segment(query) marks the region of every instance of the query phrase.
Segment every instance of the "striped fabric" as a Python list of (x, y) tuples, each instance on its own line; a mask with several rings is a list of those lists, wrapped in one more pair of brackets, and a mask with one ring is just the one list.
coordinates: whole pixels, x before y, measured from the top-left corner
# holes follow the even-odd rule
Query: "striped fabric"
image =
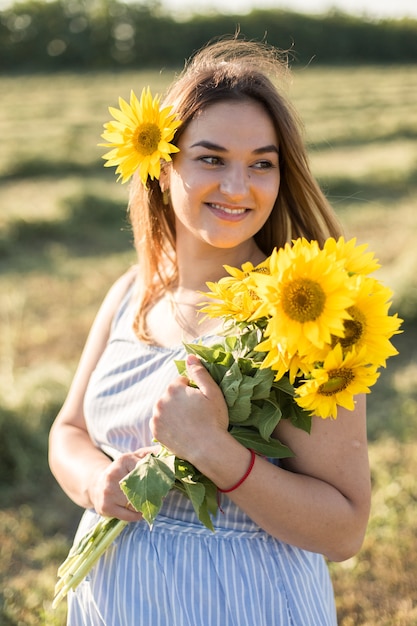
[[(225, 495), (221, 495), (221, 507), (215, 521), (216, 532), (212, 533), (200, 524), (189, 501), (176, 491), (172, 491), (165, 500), (161, 511), (151, 530), (145, 521), (129, 524), (85, 580), (68, 598), (68, 626), (336, 626), (336, 616), (332, 587), (325, 561), (321, 555), (301, 550), (281, 542), (264, 532)], [(173, 359), (184, 358), (183, 346), (173, 349), (145, 345), (138, 341), (131, 329), (133, 311), (128, 294), (114, 322), (109, 343), (91, 379), (85, 401), (85, 414), (90, 434), (96, 445), (124, 452), (152, 443), (148, 424), (154, 404), (177, 373)], [(99, 519), (95, 511), (86, 511), (80, 523), (76, 539)]]

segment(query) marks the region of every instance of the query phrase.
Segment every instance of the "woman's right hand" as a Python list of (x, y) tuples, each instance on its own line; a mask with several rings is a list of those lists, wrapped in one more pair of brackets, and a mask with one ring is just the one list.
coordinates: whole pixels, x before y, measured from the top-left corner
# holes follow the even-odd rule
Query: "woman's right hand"
[(139, 460), (145, 457), (148, 453), (157, 451), (159, 446), (148, 446), (132, 452), (122, 454), (103, 469), (98, 470), (92, 477), (90, 485), (89, 493), (91, 501), (96, 512), (105, 517), (114, 517), (129, 522), (142, 520), (142, 514), (134, 510), (121, 489), (119, 484), (122, 479), (135, 468)]

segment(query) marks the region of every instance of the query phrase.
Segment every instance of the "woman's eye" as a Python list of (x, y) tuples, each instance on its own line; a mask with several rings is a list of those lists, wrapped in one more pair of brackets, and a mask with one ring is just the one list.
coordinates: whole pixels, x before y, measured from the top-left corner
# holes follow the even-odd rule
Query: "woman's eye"
[(222, 164), (222, 159), (216, 156), (209, 155), (207, 156), (201, 156), (199, 160), (206, 164), (214, 166)]
[(263, 160), (255, 163), (253, 166), (254, 169), (267, 169), (275, 167), (274, 163), (268, 160)]

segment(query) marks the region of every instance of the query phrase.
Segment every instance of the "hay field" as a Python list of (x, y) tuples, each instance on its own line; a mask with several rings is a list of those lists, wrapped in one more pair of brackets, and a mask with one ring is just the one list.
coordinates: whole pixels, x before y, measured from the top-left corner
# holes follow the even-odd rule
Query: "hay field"
[[(81, 511), (69, 502), (51, 478), (46, 464), (46, 438), (51, 423), (63, 400), (95, 311), (111, 283), (134, 259), (125, 214), (127, 187), (115, 184), (114, 173), (103, 169), (98, 146), (103, 121), (108, 121), (107, 105), (116, 105), (118, 96), (128, 97), (131, 86), (138, 92), (149, 83), (154, 91), (162, 91), (171, 74), (128, 73), (70, 74), (0, 77), (2, 99), (0, 177), (0, 626), (63, 625), (65, 606), (53, 613), (51, 604), (56, 568), (65, 555)], [(405, 319), (405, 333), (394, 340), (401, 354), (390, 361), (369, 399), (369, 432), (374, 492), (372, 513), (364, 548), (358, 556), (342, 564), (331, 564), (341, 626), (409, 626), (417, 624), (416, 555), (417, 474), (417, 343), (417, 247), (415, 243), (417, 232), (417, 68), (411, 67), (311, 68), (296, 71), (289, 92), (304, 122), (312, 167), (340, 216), (348, 235), (368, 243), (382, 263), (379, 277), (395, 291), (394, 307)]]

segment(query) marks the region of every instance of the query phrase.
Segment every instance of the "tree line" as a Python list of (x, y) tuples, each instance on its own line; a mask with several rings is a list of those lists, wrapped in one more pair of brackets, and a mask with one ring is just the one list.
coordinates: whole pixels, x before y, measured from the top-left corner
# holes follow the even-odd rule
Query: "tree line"
[(164, 10), (161, 1), (152, 0), (127, 3), (116, 0), (54, 0), (48, 3), (41, 0), (28, 0), (19, 2), (0, 12), (0, 72), (112, 69), (117, 68), (154, 68), (182, 66), (184, 61), (190, 54), (215, 37), (240, 31), (241, 35), (249, 39), (264, 40), (280, 48), (291, 49), (292, 64), (306, 64), (313, 60), (315, 64), (390, 64), (417, 62), (417, 19), (387, 19), (377, 21), (350, 15), (334, 10), (322, 15), (311, 15), (279, 10), (253, 10), (245, 15), (226, 15), (219, 13), (197, 14), (184, 21), (179, 21)]

